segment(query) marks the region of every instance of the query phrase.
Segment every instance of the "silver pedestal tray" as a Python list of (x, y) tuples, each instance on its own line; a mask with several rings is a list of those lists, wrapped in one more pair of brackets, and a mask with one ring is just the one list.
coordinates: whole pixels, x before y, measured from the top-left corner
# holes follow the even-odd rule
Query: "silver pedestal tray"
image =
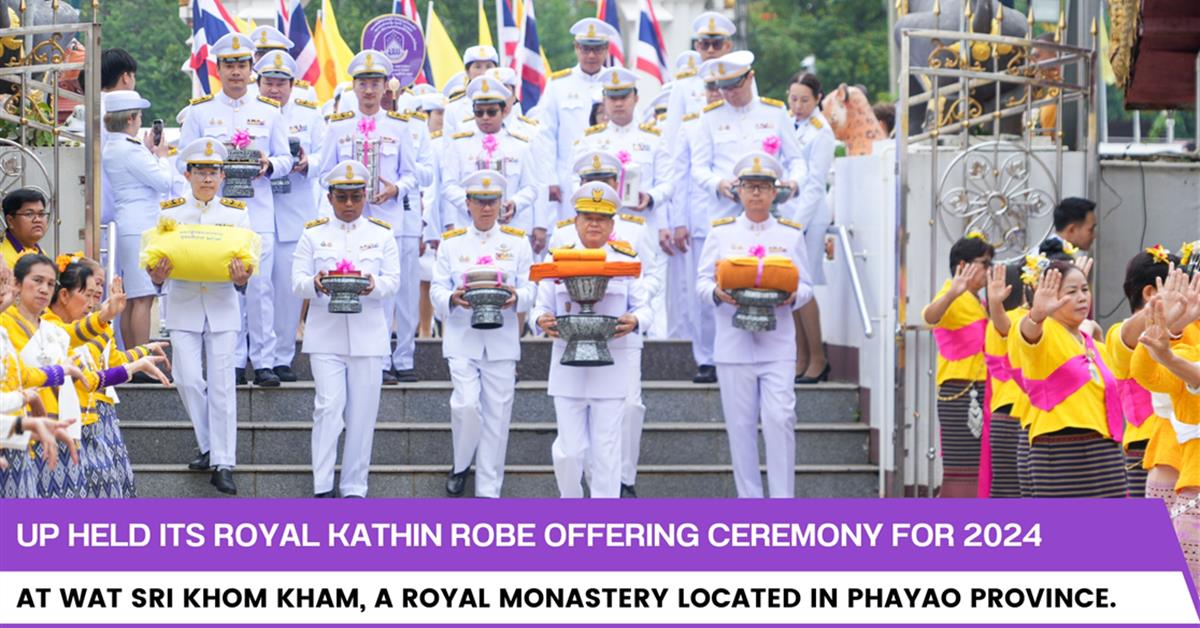
[(257, 176), (261, 169), (260, 157), (262, 153), (256, 149), (239, 149), (233, 148), (228, 151), (227, 157), (222, 169), (224, 173), (225, 179), (222, 190), (222, 196), (229, 198), (250, 198), (254, 196), (252, 180)]
[(775, 329), (777, 322), (774, 309), (789, 297), (788, 293), (782, 291), (748, 288), (731, 290), (730, 294), (739, 306), (733, 317), (733, 326), (746, 331), (757, 332), (771, 331)]
[(487, 288), (476, 288), (467, 290), (463, 293), (463, 297), (471, 306), (471, 327), (477, 329), (495, 329), (503, 326), (502, 306), (511, 298), (511, 293), (501, 288), (491, 287)]
[(327, 275), (321, 281), (322, 285), (331, 292), (331, 297), (328, 307), (328, 312), (336, 314), (353, 314), (362, 312), (362, 305), (358, 295), (369, 285), (370, 281), (367, 277), (356, 275)]
[(606, 341), (614, 335), (617, 322), (616, 317), (594, 313), (594, 304), (603, 299), (610, 277), (598, 276), (587, 277), (572, 277), (563, 279), (571, 299), (581, 306), (578, 314), (559, 316), (557, 320), (557, 330), (567, 345), (559, 363), (568, 366), (606, 366), (614, 363)]

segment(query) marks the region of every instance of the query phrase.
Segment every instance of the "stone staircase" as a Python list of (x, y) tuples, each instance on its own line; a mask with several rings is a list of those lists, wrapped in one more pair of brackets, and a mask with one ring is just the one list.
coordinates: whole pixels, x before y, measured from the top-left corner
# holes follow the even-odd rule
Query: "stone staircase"
[[(639, 497), (722, 497), (735, 495), (717, 385), (696, 385), (689, 382), (694, 369), (688, 342), (650, 341), (643, 353), (643, 400), (647, 409), (637, 484)], [(418, 341), (416, 364), (421, 383), (384, 387), (373, 449), (370, 493), (379, 497), (441, 497), (452, 453), (448, 402), (452, 387), (438, 341)], [(294, 366), (302, 381), (272, 389), (243, 386), (237, 392), (239, 425), (237, 478), (240, 496), (302, 497), (311, 495), (310, 442), (314, 390), (307, 357), (298, 353)], [(797, 495), (803, 497), (869, 497), (877, 495), (878, 467), (869, 463), (869, 426), (858, 420), (858, 388), (852, 384), (831, 383), (797, 389)], [(119, 389), (121, 427), (134, 465), (140, 496), (220, 496), (208, 483), (209, 474), (187, 471), (185, 463), (195, 455), (194, 435), (176, 390), (150, 385), (126, 385)], [(524, 340), (508, 447), (504, 495), (515, 497), (557, 497), (550, 454), (555, 432), (553, 402), (545, 392), (551, 345), (545, 340)]]

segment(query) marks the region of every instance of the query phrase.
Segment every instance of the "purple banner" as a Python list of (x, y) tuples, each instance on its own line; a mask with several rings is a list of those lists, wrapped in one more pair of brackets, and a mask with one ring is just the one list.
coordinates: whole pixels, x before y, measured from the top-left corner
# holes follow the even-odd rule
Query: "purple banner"
[(394, 66), (391, 76), (398, 79), (402, 87), (406, 87), (414, 83), (421, 71), (424, 62), (426, 51), (424, 38), (420, 26), (407, 17), (395, 14), (377, 16), (365, 25), (361, 37), (361, 50), (375, 50), (384, 53)]

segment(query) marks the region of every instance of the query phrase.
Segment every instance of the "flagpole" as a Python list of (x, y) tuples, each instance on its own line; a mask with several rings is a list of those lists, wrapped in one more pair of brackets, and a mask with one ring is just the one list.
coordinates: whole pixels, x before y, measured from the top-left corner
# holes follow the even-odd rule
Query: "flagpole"
[(504, 0), (495, 0), (494, 5), (495, 10), (496, 36), (495, 41), (498, 47), (497, 51), (500, 61), (499, 67), (507, 67), (507, 61), (504, 48), (505, 44), (502, 36), (503, 20), (502, 8), (501, 4)]
[(517, 83), (516, 88), (517, 100), (521, 100), (523, 93), (523, 54), (525, 50), (526, 26), (528, 22), (524, 9), (524, 0), (513, 0), (514, 4), (521, 3), (522, 7), (519, 18), (516, 17), (518, 13), (514, 5), (514, 19), (518, 19), (520, 23), (518, 30), (519, 34), (517, 46), (515, 48), (514, 53), (516, 60), (514, 67)]

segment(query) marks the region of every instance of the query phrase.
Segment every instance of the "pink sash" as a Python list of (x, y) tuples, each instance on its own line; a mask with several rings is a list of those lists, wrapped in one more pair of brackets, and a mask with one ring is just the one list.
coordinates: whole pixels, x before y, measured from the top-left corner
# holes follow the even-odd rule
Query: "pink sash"
[(978, 354), (983, 351), (985, 340), (986, 329), (988, 321), (984, 318), (960, 328), (953, 330), (937, 327), (933, 329), (933, 334), (936, 340), (940, 356), (949, 361), (954, 361), (966, 359)]
[[(1068, 360), (1044, 380), (1024, 379), (1025, 389), (1033, 406), (1043, 411), (1049, 412), (1089, 382), (1091, 378), (1086, 355), (1077, 355)], [(1112, 438), (1119, 443), (1123, 438), (1124, 419), (1118, 383), (1097, 351), (1091, 336), (1084, 334), (1085, 346), (1096, 356), (1096, 364), (1104, 382), (1104, 389), (1107, 423)]]
[(1151, 394), (1133, 379), (1129, 378), (1117, 381), (1121, 395), (1121, 402), (1126, 420), (1134, 427), (1140, 427), (1154, 412)]
[(981, 436), (980, 462), (977, 497), (984, 498), (990, 497), (991, 471), (990, 428), (992, 409), (992, 379), (1002, 382), (1017, 380), (1020, 384), (1021, 378), (1019, 370), (1012, 367), (1007, 355), (998, 356), (985, 353), (985, 362), (989, 376), (985, 386), (985, 401), (983, 426)]

